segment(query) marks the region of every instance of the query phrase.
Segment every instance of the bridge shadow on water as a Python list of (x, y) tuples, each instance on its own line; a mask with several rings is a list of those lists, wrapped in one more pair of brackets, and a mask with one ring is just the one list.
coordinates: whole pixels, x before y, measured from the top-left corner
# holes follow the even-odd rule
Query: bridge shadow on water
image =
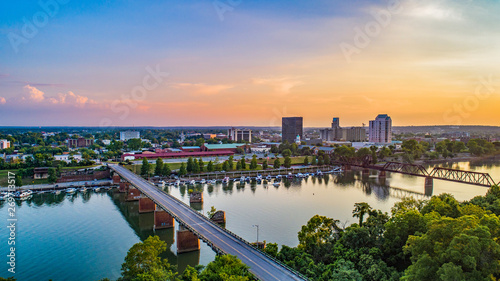
[(162, 229), (153, 231), (154, 219), (154, 213), (145, 213), (139, 214), (139, 201), (125, 201), (126, 194), (114, 190), (109, 192), (109, 194), (113, 202), (117, 207), (125, 220), (134, 231), (141, 241), (143, 241), (149, 237), (155, 235), (159, 236), (161, 240), (167, 243), (167, 250), (160, 257), (168, 259), (169, 263), (173, 265), (177, 265), (178, 272), (183, 272), (188, 265), (194, 267), (200, 263), (200, 251), (196, 251), (179, 254), (176, 254), (176, 243), (175, 239), (176, 231), (178, 227), (178, 222), (175, 228)]

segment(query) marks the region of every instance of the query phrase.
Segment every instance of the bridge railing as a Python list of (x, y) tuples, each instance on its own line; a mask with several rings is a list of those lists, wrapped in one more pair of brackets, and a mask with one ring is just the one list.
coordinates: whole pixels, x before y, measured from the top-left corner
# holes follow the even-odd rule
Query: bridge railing
[[(258, 249), (241, 237), (234, 233), (209, 220), (206, 216), (203, 215), (193, 208), (177, 198), (167, 193), (163, 190), (159, 189), (155, 186), (146, 180), (141, 177), (137, 176), (137, 178), (147, 184), (149, 184), (157, 190), (163, 193), (175, 201), (194, 211), (195, 215), (218, 228), (229, 235), (245, 244), (255, 250), (260, 254), (272, 260), (273, 262), (282, 267), (286, 270), (303, 279), (308, 281), (308, 278), (304, 275), (285, 264), (275, 258), (264, 252)], [(209, 241), (206, 237), (192, 228), (185, 222), (170, 211), (168, 210), (164, 210), (167, 212), (183, 225), (213, 248), (217, 248), (214, 244)], [(154, 198), (149, 198), (156, 204), (161, 207), (161, 203), (157, 202)], [(223, 253), (228, 254), (219, 248), (218, 250)], [(116, 172), (120, 174), (120, 172), (115, 170)], [(126, 178), (123, 174), (122, 176)]]

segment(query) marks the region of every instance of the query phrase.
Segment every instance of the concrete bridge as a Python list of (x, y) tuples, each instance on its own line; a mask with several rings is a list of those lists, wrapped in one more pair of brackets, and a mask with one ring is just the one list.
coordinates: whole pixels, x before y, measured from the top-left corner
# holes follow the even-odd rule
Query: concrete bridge
[(250, 272), (256, 276), (259, 280), (308, 280), (305, 276), (282, 264), (278, 261), (260, 251), (240, 237), (221, 227), (185, 204), (179, 200), (157, 188), (153, 185), (125, 168), (117, 165), (109, 165), (109, 167), (124, 179), (137, 188), (145, 197), (136, 192), (132, 192), (129, 197), (133, 200), (139, 200), (139, 212), (155, 211), (157, 206), (166, 211), (166, 214), (159, 212), (157, 218), (155, 213), (155, 225), (162, 227), (168, 227), (173, 225), (173, 217), (182, 225), (181, 230), (178, 234), (177, 239), (178, 247), (181, 251), (192, 249), (199, 249), (199, 238), (205, 242), (214, 249), (217, 253), (235, 255), (244, 263), (250, 267)]

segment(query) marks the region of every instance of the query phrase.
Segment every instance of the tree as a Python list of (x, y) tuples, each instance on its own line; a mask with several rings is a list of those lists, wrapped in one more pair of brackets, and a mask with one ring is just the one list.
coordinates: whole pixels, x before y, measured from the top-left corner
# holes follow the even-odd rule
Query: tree
[(192, 173), (194, 168), (193, 167), (193, 158), (191, 157), (189, 157), (187, 161), (187, 164), (186, 169), (188, 173)]
[(56, 171), (57, 170), (53, 168), (49, 168), (48, 171), (48, 182), (51, 183), (55, 183), (57, 180)]
[(292, 153), (290, 149), (287, 149), (283, 150), (281, 154), (285, 157), (290, 156), (291, 156)]
[(151, 167), (147, 159), (148, 158), (143, 158), (142, 162), (141, 171), (141, 175), (146, 177), (150, 175), (149, 174), (151, 169)]
[(217, 209), (213, 206), (212, 205), (210, 211), (207, 212), (207, 217), (210, 218), (217, 212)]
[(323, 159), (324, 165), (330, 165), (330, 158), (328, 154), (324, 154)]
[(201, 157), (200, 157), (198, 161), (199, 171), (202, 172), (204, 171), (204, 163)]
[(166, 242), (160, 240), (159, 236), (151, 236), (143, 242), (137, 243), (130, 248), (125, 259), (125, 261), (122, 265), (122, 280), (126, 281), (131, 280), (173, 280), (176, 274), (175, 272), (175, 268), (169, 264), (167, 259), (163, 259), (159, 256), (168, 248)]
[(317, 261), (321, 261), (327, 256), (327, 249), (326, 244), (332, 244), (342, 230), (338, 225), (340, 221), (323, 216), (315, 215), (304, 225), (298, 233), (299, 244), (298, 248), (312, 255), (313, 259)]
[(290, 168), (292, 164), (292, 161), (290, 157), (288, 156), (286, 157), (285, 157), (284, 161), (284, 165), (286, 168)]
[(163, 166), (162, 171), (162, 175), (165, 176), (170, 176), (172, 172), (170, 167), (168, 163), (165, 163)]
[(355, 203), (354, 206), (355, 207), (352, 213), (353, 213), (353, 217), (358, 217), (359, 219), (359, 226), (361, 227), (363, 223), (363, 219), (365, 214), (369, 213), (372, 209), (369, 204), (365, 202), (360, 202), (362, 203)]
[(193, 171), (191, 172), (195, 173), (199, 173), (200, 171), (200, 167), (197, 159), (193, 159)]
[(241, 169), (245, 170), (246, 169), (246, 165), (245, 158), (244, 156), (240, 161), (241, 165)]
[(142, 148), (142, 140), (137, 138), (135, 139), (130, 139), (127, 141), (127, 145), (129, 149), (134, 150), (138, 150)]
[(303, 165), (304, 164), (305, 166), (309, 165), (309, 159), (307, 155), (304, 159)]
[(229, 168), (228, 171), (232, 171), (234, 168), (234, 157), (231, 155), (227, 161), (228, 161)]
[(318, 159), (318, 163), (316, 163), (320, 166), (324, 165), (324, 163), (323, 156), (319, 156)]
[(312, 156), (311, 166), (312, 165), (314, 166), (317, 165), (317, 161), (316, 156)]
[(229, 255), (218, 255), (213, 262), (209, 263), (204, 270), (200, 273), (200, 279), (203, 280), (223, 281), (227, 280), (242, 281), (252, 280), (253, 276), (248, 270), (250, 268), (235, 256)]
[(17, 187), (21, 187), (23, 185), (22, 180), (22, 179), (21, 175), (17, 174), (15, 177), (15, 186)]
[(161, 158), (157, 158), (155, 168), (155, 175), (160, 176), (163, 174), (163, 160)]
[(257, 160), (257, 156), (254, 154), (252, 157), (252, 159), (250, 165), (250, 169), (253, 170), (257, 169), (258, 165)]
[(210, 160), (207, 165), (207, 171), (209, 172), (213, 172), (214, 170), (214, 166), (212, 161)]
[(280, 161), (277, 157), (274, 161), (274, 166), (273, 164), (274, 169), (279, 169), (281, 165)]
[[(236, 170), (241, 170), (242, 169), (241, 162), (242, 161), (237, 161), (236, 168)], [(224, 162), (225, 165), (227, 162)]]
[(183, 176), (187, 174), (187, 169), (185, 163), (182, 163), (179, 170), (179, 176)]
[[(222, 168), (224, 171), (228, 171), (230, 170), (229, 163), (228, 161), (224, 161), (222, 167)], [(241, 165), (239, 162), (237, 163)], [(237, 164), (237, 168), (238, 170), (238, 166)]]
[(262, 164), (262, 166), (263, 170), (267, 170), (268, 168), (268, 161), (269, 160), (265, 159)]

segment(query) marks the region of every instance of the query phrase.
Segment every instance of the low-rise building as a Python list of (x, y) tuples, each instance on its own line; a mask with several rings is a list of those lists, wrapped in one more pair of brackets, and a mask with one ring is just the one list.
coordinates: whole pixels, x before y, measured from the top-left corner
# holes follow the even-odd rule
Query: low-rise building
[(68, 139), (66, 140), (67, 144), (67, 146), (71, 148), (75, 148), (88, 147), (94, 144), (94, 139), (76, 138), (78, 139)]

